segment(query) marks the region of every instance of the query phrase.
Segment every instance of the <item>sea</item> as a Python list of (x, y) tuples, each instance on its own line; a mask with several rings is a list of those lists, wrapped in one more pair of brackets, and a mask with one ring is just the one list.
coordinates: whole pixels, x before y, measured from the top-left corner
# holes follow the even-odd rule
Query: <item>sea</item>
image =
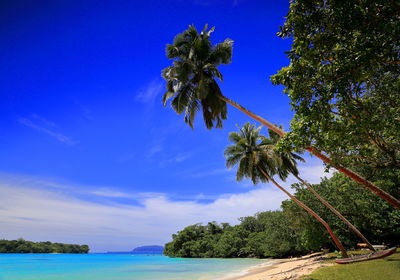
[(95, 280), (188, 280), (210, 280), (225, 279), (243, 274), (252, 267), (268, 264), (270, 260), (250, 259), (226, 259), (212, 258), (208, 259), (186, 258), (171, 258), (161, 255), (125, 254), (100, 254), (0, 254), (0, 280)]

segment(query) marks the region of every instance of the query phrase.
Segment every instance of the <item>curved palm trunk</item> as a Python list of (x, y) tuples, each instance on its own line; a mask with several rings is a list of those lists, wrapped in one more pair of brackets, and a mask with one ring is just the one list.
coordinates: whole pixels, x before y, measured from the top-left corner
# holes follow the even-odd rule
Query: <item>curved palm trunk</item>
[[(358, 183), (363, 185), (374, 193), (379, 196), (393, 206), (400, 209), (400, 201), (386, 192), (376, 186), (364, 178), (360, 175), (342, 166), (332, 163), (332, 160), (315, 149), (315, 148), (311, 146), (306, 148), (306, 150), (313, 154), (345, 175), (354, 181)], [(222, 95), (218, 95), (219, 98), (229, 104), (238, 109), (244, 113), (267, 127), (282, 137), (287, 133), (282, 130), (276, 126), (259, 116), (253, 113), (237, 103), (233, 101)]]
[(287, 195), (297, 204), (311, 215), (317, 219), (326, 229), (333, 240), (338, 249), (341, 251), (343, 257), (347, 258), (348, 256), (346, 249), (344, 248), (342, 244), (333, 232), (328, 224), (317, 214), (311, 209), (291, 194), (284, 188), (281, 186), (270, 176), (261, 168), (259, 168), (260, 172), (269, 180)]
[(306, 181), (297, 175), (293, 174), (296, 178), (306, 186), (308, 190), (312, 192), (317, 199), (321, 202), (328, 208), (340, 219), (354, 232), (357, 236), (367, 244), (368, 248), (374, 252), (376, 251), (374, 248), (364, 235), (352, 224), (338, 211), (327, 201), (317, 193), (311, 185)]

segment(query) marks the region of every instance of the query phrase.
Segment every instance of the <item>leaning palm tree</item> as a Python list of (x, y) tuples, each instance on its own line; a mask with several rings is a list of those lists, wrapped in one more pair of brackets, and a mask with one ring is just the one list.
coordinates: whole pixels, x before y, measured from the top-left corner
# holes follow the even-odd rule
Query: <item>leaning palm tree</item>
[[(278, 169), (278, 175), (283, 181), (290, 173), (299, 181), (322, 203), (341, 220), (364, 242), (366, 243), (368, 247), (371, 251), (375, 252), (376, 250), (364, 235), (349, 221), (336, 209), (326, 200), (313, 188), (311, 184), (299, 176), (299, 172), (297, 166), (297, 162), (295, 161), (300, 161), (304, 162), (304, 159), (298, 155), (292, 152), (280, 152), (279, 156), (281, 160), (281, 168)], [(269, 138), (274, 147), (280, 139), (280, 136), (271, 130), (269, 128)], [(280, 125), (279, 127), (281, 130), (282, 128)]]
[[(211, 34), (214, 30), (214, 27), (208, 30), (207, 24), (200, 34), (192, 24), (189, 28), (175, 37), (173, 44), (168, 44), (166, 50), (166, 54), (168, 58), (173, 60), (173, 65), (164, 69), (162, 73), (163, 78), (167, 81), (167, 91), (163, 97), (164, 106), (170, 98), (171, 100), (171, 107), (179, 114), (184, 114), (184, 119), (192, 128), (197, 111), (201, 110), (207, 128), (218, 127), (222, 127), (222, 121), (227, 118), (227, 112), (226, 103), (228, 103), (275, 132), (282, 137), (287, 133), (261, 117), (251, 112), (242, 106), (224, 96), (220, 89), (216, 79), (223, 80), (223, 76), (219, 71), (217, 67), (223, 64), (230, 64), (232, 56), (232, 40), (228, 39), (221, 43), (213, 45), (210, 39)], [(328, 164), (329, 164), (353, 180), (363, 185), (395, 207), (400, 208), (400, 201), (376, 186), (358, 174), (340, 165), (333, 163), (331, 159), (313, 147), (304, 147), (310, 152)]]
[(253, 125), (247, 123), (240, 129), (239, 133), (235, 132), (230, 133), (229, 140), (235, 144), (226, 148), (225, 153), (227, 167), (231, 168), (238, 165), (236, 178), (239, 182), (244, 178), (250, 178), (254, 184), (261, 183), (271, 182), (293, 200), (297, 204), (320, 222), (326, 229), (337, 247), (341, 252), (344, 258), (348, 256), (345, 249), (328, 224), (317, 214), (311, 209), (299, 200), (274, 180), (273, 176), (276, 175), (284, 179), (286, 174), (280, 171), (283, 162), (281, 156), (275, 151), (273, 141), (259, 134), (261, 127), (257, 128)]

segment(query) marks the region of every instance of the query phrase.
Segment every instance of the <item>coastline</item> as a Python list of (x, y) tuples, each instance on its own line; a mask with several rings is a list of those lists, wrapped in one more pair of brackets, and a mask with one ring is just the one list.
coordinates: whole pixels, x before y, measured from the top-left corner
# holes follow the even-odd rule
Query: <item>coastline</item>
[(328, 263), (323, 263), (323, 258), (321, 257), (321, 253), (316, 253), (296, 258), (286, 259), (273, 259), (268, 261), (264, 264), (257, 265), (245, 271), (239, 276), (223, 278), (225, 280), (279, 280), (296, 279), (301, 276), (306, 275), (311, 273), (318, 268), (333, 265)]

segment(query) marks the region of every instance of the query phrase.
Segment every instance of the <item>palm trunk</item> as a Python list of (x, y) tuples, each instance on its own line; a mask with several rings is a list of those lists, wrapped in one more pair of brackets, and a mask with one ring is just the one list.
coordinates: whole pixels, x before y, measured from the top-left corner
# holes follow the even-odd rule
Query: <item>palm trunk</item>
[(291, 194), (284, 188), (281, 186), (270, 176), (261, 168), (259, 168), (260, 172), (269, 180), (287, 195), (297, 204), (311, 215), (317, 219), (326, 229), (333, 240), (338, 249), (341, 251), (343, 257), (347, 259), (348, 255), (346, 249), (344, 248), (342, 244), (333, 232), (328, 224), (317, 214), (311, 209)]
[(311, 185), (306, 181), (297, 175), (292, 174), (296, 177), (296, 178), (306, 186), (308, 190), (312, 192), (316, 198), (320, 201), (328, 208), (340, 219), (362, 240), (367, 244), (368, 248), (374, 252), (376, 251), (369, 241), (366, 238), (356, 227), (352, 224), (338, 211), (327, 201), (317, 193)]
[[(313, 154), (345, 175), (354, 181), (358, 183), (363, 185), (371, 191), (385, 200), (395, 208), (400, 208), (400, 201), (389, 194), (383, 190), (379, 188), (360, 175), (340, 165), (334, 164), (330, 158), (317, 151), (314, 147), (311, 146), (306, 148), (306, 150)], [(238, 109), (244, 113), (267, 127), (282, 137), (287, 133), (276, 126), (259, 116), (253, 113), (237, 103), (233, 101), (222, 95), (218, 95), (219, 98), (227, 103)]]

